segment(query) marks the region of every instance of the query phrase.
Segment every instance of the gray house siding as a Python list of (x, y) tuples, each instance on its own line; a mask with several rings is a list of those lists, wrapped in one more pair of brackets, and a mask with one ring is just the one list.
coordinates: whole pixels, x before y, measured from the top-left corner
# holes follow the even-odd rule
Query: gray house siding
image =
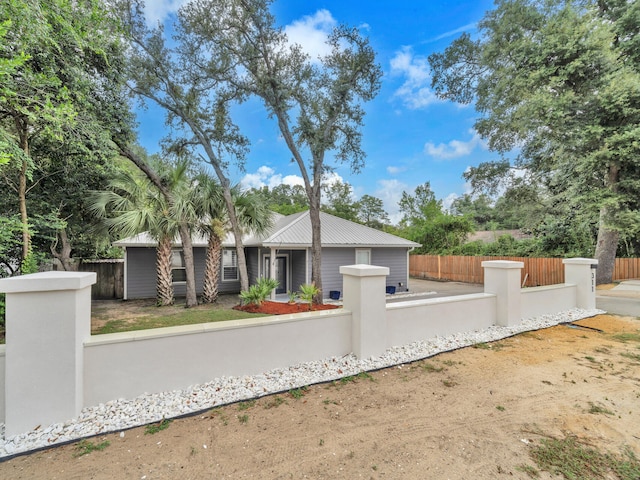
[[(343, 288), (343, 281), (342, 276), (339, 271), (340, 266), (355, 264), (355, 248), (324, 248), (322, 258), (322, 271), (323, 293), (323, 297), (329, 297), (330, 291), (337, 290), (342, 292)], [(390, 273), (386, 281), (386, 286), (396, 286), (396, 292), (407, 291), (407, 248), (371, 248), (371, 265), (385, 266), (390, 269)]]
[(259, 248), (251, 247), (245, 248), (245, 253), (247, 264), (249, 283), (252, 284), (256, 283), (259, 276), (259, 272), (260, 264), (261, 253)]
[(290, 255), (291, 269), (291, 291), (299, 291), (301, 285), (306, 284), (306, 270), (305, 265), (306, 255), (304, 250), (292, 250)]
[(126, 285), (125, 298), (129, 299), (144, 298), (152, 298), (156, 296), (156, 248), (148, 247), (140, 248), (126, 248)]
[(339, 271), (340, 266), (355, 264), (355, 252), (354, 248), (323, 248), (322, 253), (322, 275), (323, 297), (328, 299), (331, 291), (340, 291), (342, 294), (343, 286), (343, 281), (342, 276)]
[[(152, 298), (156, 296), (156, 249), (151, 247), (127, 247), (127, 278), (126, 293), (128, 299), (143, 298)], [(328, 298), (331, 291), (343, 291), (343, 280), (339, 270), (339, 266), (355, 264), (355, 248), (351, 247), (323, 248), (322, 265), (323, 297)], [(407, 248), (371, 248), (371, 264), (389, 267), (390, 271), (386, 284), (395, 287), (397, 292), (406, 291), (408, 274)], [(289, 290), (299, 291), (301, 285), (307, 282), (305, 260), (309, 262), (308, 269), (311, 273), (311, 255), (306, 255), (304, 250), (279, 250), (279, 253), (287, 254), (289, 259), (288, 271), (289, 277)], [(246, 249), (247, 266), (250, 284), (255, 283), (260, 273), (260, 264), (263, 254), (270, 250), (251, 247)], [(196, 292), (202, 294), (206, 248), (202, 247), (194, 247), (194, 258), (196, 269)], [(234, 294), (240, 292), (240, 281), (219, 281), (219, 294)], [(176, 296), (185, 296), (185, 284), (175, 284), (174, 291)]]
[(396, 287), (396, 292), (402, 292), (407, 291), (408, 267), (407, 248), (373, 248), (371, 255), (371, 263), (374, 265), (389, 267), (390, 271), (389, 275), (386, 280), (386, 285)]
[[(127, 247), (126, 252), (127, 257), (126, 266), (126, 299), (152, 298), (156, 297), (156, 249), (152, 247)], [(202, 294), (206, 253), (206, 247), (193, 247), (194, 255), (196, 290), (198, 295)], [(240, 281), (219, 281), (219, 293), (238, 293), (240, 289)], [(174, 293), (176, 297), (186, 296), (186, 284), (174, 284)]]

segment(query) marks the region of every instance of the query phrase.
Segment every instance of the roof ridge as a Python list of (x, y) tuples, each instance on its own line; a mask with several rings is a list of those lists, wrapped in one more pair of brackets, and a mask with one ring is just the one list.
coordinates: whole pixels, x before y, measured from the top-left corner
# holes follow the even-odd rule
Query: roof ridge
[(269, 242), (273, 238), (290, 228), (294, 225), (298, 223), (301, 219), (309, 214), (309, 210), (305, 210), (305, 211), (297, 213), (292, 214), (284, 217), (286, 219), (293, 216), (298, 215), (298, 217), (287, 223), (278, 230), (274, 232), (266, 238), (261, 241), (264, 242)]

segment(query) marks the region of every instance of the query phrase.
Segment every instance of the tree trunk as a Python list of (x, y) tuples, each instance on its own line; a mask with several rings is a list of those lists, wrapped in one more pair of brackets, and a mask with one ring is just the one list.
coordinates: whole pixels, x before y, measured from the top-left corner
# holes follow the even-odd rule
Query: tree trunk
[(321, 263), (322, 250), (321, 239), (320, 205), (320, 190), (318, 189), (316, 195), (313, 195), (313, 199), (310, 198), (310, 215), (312, 234), (312, 282), (318, 289), (318, 293), (312, 301), (318, 304), (323, 304), (322, 280)]
[(156, 265), (157, 271), (157, 302), (159, 306), (166, 306), (173, 305), (174, 301), (174, 296), (171, 267), (172, 265), (172, 254), (171, 239), (167, 237), (159, 240), (157, 247)]
[(220, 267), (222, 251), (222, 242), (220, 237), (214, 232), (212, 232), (209, 237), (205, 268), (202, 302), (205, 303), (212, 303), (217, 301), (218, 293), (218, 286), (220, 275)]
[[(73, 264), (71, 257), (71, 253), (72, 249), (66, 233), (66, 229), (62, 229), (57, 233), (56, 242), (51, 245), (50, 250), (53, 256), (60, 261), (61, 264), (64, 271), (73, 271), (77, 270), (77, 266)], [(59, 253), (56, 249), (58, 242), (59, 238), (61, 245), (61, 249)]]
[(15, 124), (20, 140), (20, 148), (24, 151), (25, 159), (23, 159), (19, 175), (18, 195), (19, 199), (19, 208), (22, 227), (22, 261), (24, 261), (31, 250), (31, 236), (30, 234), (26, 201), (27, 185), (27, 179), (28, 163), (26, 159), (29, 157), (28, 126), (27, 122), (15, 117)]
[(616, 253), (619, 240), (619, 232), (607, 228), (605, 220), (607, 217), (607, 207), (602, 207), (600, 211), (600, 215), (595, 257), (598, 261), (596, 276), (596, 285), (612, 283), (615, 264)]
[[(596, 276), (596, 284), (606, 284), (613, 282), (613, 274), (618, 243), (619, 241), (619, 232), (613, 230), (607, 226), (612, 213), (608, 207), (602, 206), (600, 210), (597, 240), (595, 253), (595, 257), (598, 261)], [(605, 177), (605, 184), (614, 194), (618, 194), (619, 172), (619, 166), (615, 163), (611, 163), (608, 167)]]
[(218, 174), (223, 190), (223, 194), (229, 217), (229, 222), (234, 235), (238, 266), (241, 291), (246, 291), (249, 287), (248, 273), (247, 268), (246, 259), (243, 242), (243, 233), (239, 225), (235, 210), (235, 207), (229, 186), (228, 181), (223, 181), (224, 176)]
[(195, 282), (195, 269), (191, 234), (186, 224), (180, 224), (180, 234), (185, 265), (186, 283), (186, 294), (185, 307), (190, 308), (198, 305)]

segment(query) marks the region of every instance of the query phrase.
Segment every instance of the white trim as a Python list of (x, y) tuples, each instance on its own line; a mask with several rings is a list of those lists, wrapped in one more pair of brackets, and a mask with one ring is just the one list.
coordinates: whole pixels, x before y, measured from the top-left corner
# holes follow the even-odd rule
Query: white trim
[[(286, 283), (285, 290), (289, 291), (291, 287), (291, 283), (292, 269), (291, 264), (290, 257), (289, 253), (276, 253), (275, 258), (286, 258), (286, 269), (285, 273), (286, 277)], [(262, 261), (260, 264), (260, 270), (262, 270), (262, 276), (264, 276), (264, 266), (267, 258), (271, 259), (271, 252), (262, 254)], [(270, 275), (272, 273), (270, 270)]]
[(123, 300), (128, 300), (128, 252), (127, 247), (122, 247), (124, 250), (124, 270), (123, 281), (124, 285)]
[(355, 254), (354, 263), (357, 264), (362, 264), (362, 263), (358, 261), (358, 259), (359, 253), (363, 253), (366, 252), (368, 256), (368, 262), (363, 264), (370, 265), (372, 264), (372, 249), (368, 248), (355, 248)]
[[(221, 266), (220, 273), (221, 279), (220, 277), (221, 282), (237, 282), (239, 279), (239, 269), (238, 264), (237, 253), (235, 249), (229, 248), (223, 248), (221, 259)], [(225, 270), (224, 262), (225, 252), (230, 252), (236, 256), (235, 266), (236, 270), (236, 277), (233, 279), (225, 279), (225, 273), (224, 268)]]

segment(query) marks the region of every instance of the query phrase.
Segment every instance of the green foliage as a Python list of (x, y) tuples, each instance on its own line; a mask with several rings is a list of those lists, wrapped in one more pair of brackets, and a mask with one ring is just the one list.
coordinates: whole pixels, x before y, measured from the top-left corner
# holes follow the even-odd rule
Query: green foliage
[[(465, 176), (475, 192), (494, 194), (501, 189), (522, 185), (529, 187), (542, 186), (548, 202), (564, 217), (562, 223), (573, 226), (575, 220), (598, 227), (589, 232), (598, 241), (581, 239), (571, 248), (582, 249), (587, 243), (597, 246), (595, 254), (599, 260), (598, 281), (605, 281), (612, 273), (618, 238), (632, 238), (640, 230), (640, 174), (636, 160), (640, 155), (640, 89), (640, 63), (635, 48), (638, 44), (636, 33), (640, 27), (638, 2), (581, 0), (540, 2), (533, 0), (506, 0), (497, 3), (495, 9), (488, 12), (479, 24), (480, 34), (476, 40), (466, 33), (457, 39), (443, 52), (429, 56), (434, 89), (439, 97), (466, 104), (473, 103), (481, 116), (474, 126), (490, 147), (504, 158), (472, 168)], [(580, 229), (581, 235), (590, 229)]]
[(24, 276), (24, 274), (30, 274), (38, 272), (38, 256), (31, 249), (28, 254), (21, 264), (21, 272)]
[(313, 282), (310, 284), (304, 284), (300, 286), (300, 290), (299, 297), (305, 302), (309, 303), (309, 309), (313, 311), (313, 303), (316, 296), (320, 294), (320, 291)]
[(357, 222), (358, 216), (359, 205), (354, 197), (353, 190), (350, 184), (337, 181), (323, 186), (323, 190), (325, 194), (325, 203), (321, 209), (327, 213), (350, 221)]
[(4, 293), (0, 293), (0, 329), (4, 330), (6, 322), (6, 294)]
[(540, 469), (556, 475), (562, 475), (565, 479), (595, 480), (608, 477), (611, 472), (620, 480), (632, 480), (640, 477), (640, 462), (631, 449), (627, 449), (622, 456), (610, 454), (604, 454), (592, 448), (586, 447), (579, 443), (576, 437), (571, 436), (560, 439), (550, 438), (543, 438), (539, 445), (533, 447), (530, 452), (532, 458)]
[(308, 210), (308, 200), (304, 188), (300, 185), (293, 185), (281, 184), (273, 187), (271, 190), (266, 186), (259, 189), (251, 190), (262, 197), (267, 204), (270, 210), (284, 215), (288, 215)]
[(90, 453), (96, 451), (101, 451), (107, 448), (110, 444), (110, 442), (106, 440), (100, 443), (94, 443), (87, 440), (82, 440), (76, 444), (74, 457), (79, 457)]
[(442, 202), (436, 199), (428, 181), (415, 189), (414, 196), (403, 191), (399, 206), (403, 216), (400, 225), (400, 235), (423, 245), (415, 249), (412, 253), (421, 254), (442, 254), (447, 253), (463, 245), (469, 233), (473, 232), (473, 224), (469, 217), (445, 214), (442, 209)]
[(258, 279), (257, 283), (250, 286), (248, 290), (241, 291), (239, 295), (243, 305), (252, 304), (260, 306), (271, 293), (273, 289), (277, 288), (279, 284), (277, 280), (263, 277)]
[(148, 435), (154, 434), (166, 429), (171, 425), (172, 419), (167, 419), (163, 418), (160, 422), (150, 424), (145, 427), (145, 435), (150, 434)]

